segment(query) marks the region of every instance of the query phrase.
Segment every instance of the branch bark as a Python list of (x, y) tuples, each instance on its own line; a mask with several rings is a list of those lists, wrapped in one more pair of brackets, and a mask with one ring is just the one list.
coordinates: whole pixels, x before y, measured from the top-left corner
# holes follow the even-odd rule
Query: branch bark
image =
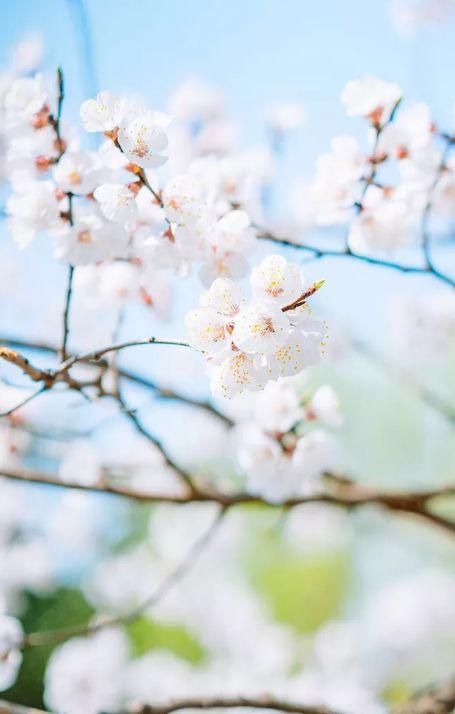
[(452, 714), (455, 708), (455, 677), (449, 681), (430, 688), (414, 697), (408, 702), (398, 708), (395, 714)]
[(75, 482), (62, 482), (55, 475), (26, 470), (10, 470), (2, 468), (0, 472), (1, 476), (17, 481), (44, 484), (56, 487), (74, 489), (88, 492), (103, 493), (125, 498), (142, 503), (168, 503), (177, 504), (200, 503), (216, 503), (226, 508), (244, 505), (256, 505), (271, 508), (281, 508), (288, 509), (311, 503), (321, 503), (351, 510), (370, 505), (377, 506), (386, 511), (410, 516), (437, 526), (455, 536), (455, 522), (435, 513), (431, 509), (431, 500), (455, 495), (455, 485), (421, 492), (390, 492), (377, 490), (337, 477), (331, 490), (307, 496), (291, 498), (281, 502), (271, 503), (258, 496), (243, 492), (228, 494), (216, 491), (194, 490), (185, 495), (155, 494), (133, 490), (125, 486), (116, 485), (105, 482), (88, 486)]

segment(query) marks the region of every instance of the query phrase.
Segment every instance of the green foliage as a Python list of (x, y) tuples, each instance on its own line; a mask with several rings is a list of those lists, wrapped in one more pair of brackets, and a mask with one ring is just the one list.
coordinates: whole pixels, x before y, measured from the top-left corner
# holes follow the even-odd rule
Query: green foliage
[[(44, 597), (39, 597), (31, 594), (27, 596), (28, 602), (22, 621), (25, 632), (44, 631), (70, 626), (85, 625), (94, 613), (78, 589), (60, 588), (51, 595)], [(17, 680), (13, 687), (1, 695), (4, 699), (28, 706), (43, 707), (43, 684), (44, 674), (48, 660), (54, 648), (53, 644), (25, 649), (23, 655), (23, 663)]]
[(203, 661), (205, 657), (205, 652), (201, 644), (183, 627), (179, 625), (166, 624), (152, 621), (142, 616), (128, 626), (128, 632), (132, 647), (132, 653), (133, 657), (139, 657), (154, 649), (166, 649), (193, 664), (197, 664)]
[(248, 556), (247, 570), (250, 574), (253, 584), (264, 598), (271, 609), (272, 616), (278, 621), (291, 625), (300, 633), (312, 633), (326, 621), (335, 617), (339, 614), (349, 583), (350, 570), (348, 555), (344, 550), (317, 550), (307, 554), (298, 553), (282, 542), (279, 531), (269, 528), (256, 534), (254, 545)]

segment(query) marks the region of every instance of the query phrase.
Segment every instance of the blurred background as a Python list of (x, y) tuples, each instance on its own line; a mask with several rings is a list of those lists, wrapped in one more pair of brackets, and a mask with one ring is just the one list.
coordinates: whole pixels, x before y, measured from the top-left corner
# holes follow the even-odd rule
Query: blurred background
[[(282, 696), (301, 698), (323, 690), (326, 703), (348, 713), (380, 714), (415, 690), (451, 673), (455, 660), (455, 579), (452, 541), (445, 533), (371, 508), (348, 513), (321, 506), (308, 506), (287, 514), (257, 508), (230, 513), (222, 533), (175, 594), (126, 629), (129, 644), (128, 687), (139, 699), (215, 690), (222, 681), (231, 692), (269, 685), (277, 672)], [(6, 73), (13, 64), (16, 45), (26, 40), (43, 44), (42, 72), (50, 79), (59, 64), (65, 75), (64, 121), (78, 127), (80, 102), (103, 89), (142, 99), (158, 110), (173, 111), (177, 89), (190, 80), (220, 94), (225, 124), (217, 129), (228, 147), (274, 167), (262, 197), (266, 223), (284, 232), (300, 227), (299, 191), (314, 173), (315, 161), (336, 135), (349, 134), (365, 143), (363, 121), (347, 117), (338, 97), (347, 81), (368, 73), (400, 84), (409, 100), (427, 102), (438, 126), (452, 133), (454, 122), (455, 4), (447, 0), (397, 0), (366, 3), (359, 0), (267, 0), (194, 2), (142, 0), (126, 3), (97, 0), (17, 0), (2, 11), (0, 61)], [(449, 288), (427, 276), (407, 275), (364, 264), (327, 258), (304, 266), (307, 280), (327, 279), (314, 309), (330, 323), (328, 358), (301, 382), (304, 393), (329, 383), (338, 394), (342, 422), (332, 430), (341, 469), (361, 482), (387, 488), (431, 488), (454, 483), (455, 314)], [(0, 495), (0, 609), (17, 614), (27, 632), (88, 622), (95, 612), (123, 612), (149, 593), (211, 517), (211, 506), (139, 506), (100, 496), (62, 492), (42, 486), (18, 485), (3, 480)], [(46, 394), (23, 411), (25, 422), (60, 435), (55, 442), (27, 432), (27, 467), (52, 470), (77, 442), (86, 455), (77, 467), (135, 458), (139, 465), (154, 463), (147, 446), (108, 406), (88, 405), (75, 396)], [(58, 344), (67, 270), (51, 259), (51, 242), (36, 240), (24, 254), (19, 252), (0, 222), (0, 336)], [(128, 396), (177, 460), (227, 483), (236, 477), (225, 426), (209, 415), (128, 387)], [(138, 304), (127, 308), (118, 338), (184, 336), (183, 314), (196, 305), (201, 285), (196, 277), (165, 281), (163, 303), (156, 312)], [(199, 354), (139, 348), (121, 357), (122, 366), (195, 398), (207, 398), (209, 388)], [(42, 706), (46, 665), (54, 646), (26, 650), (18, 680), (2, 697), (31, 706)], [(76, 294), (70, 348), (83, 351), (111, 342), (113, 315), (102, 321), (88, 298)], [(289, 103), (299, 107), (296, 127), (280, 136), (270, 124), (272, 108)], [(452, 225), (435, 236), (439, 264), (448, 272), (455, 267)], [(1, 406), (10, 405), (9, 385), (24, 387), (16, 372), (2, 367)], [(3, 434), (0, 454), (4, 463), (10, 458), (11, 434)], [(36, 363), (48, 366), (52, 355), (31, 352)], [(415, 261), (413, 249), (400, 250), (396, 260)], [(341, 232), (327, 229), (322, 240), (332, 240)], [(445, 514), (455, 514), (452, 502), (440, 505)], [(320, 238), (304, 226), (310, 244)], [(93, 134), (82, 137), (89, 147)]]

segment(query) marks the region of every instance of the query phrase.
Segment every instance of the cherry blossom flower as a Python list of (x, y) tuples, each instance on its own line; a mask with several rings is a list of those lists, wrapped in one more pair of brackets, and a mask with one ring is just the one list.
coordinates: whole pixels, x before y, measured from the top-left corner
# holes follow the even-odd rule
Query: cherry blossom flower
[(300, 269), (295, 263), (289, 263), (283, 256), (277, 255), (269, 255), (262, 261), (260, 265), (253, 268), (250, 279), (252, 288), (252, 293), (257, 300), (262, 300), (275, 303), (277, 306), (282, 307), (296, 299), (303, 291), (303, 281)]
[(219, 279), (214, 282), (210, 290), (201, 297), (201, 307), (188, 313), (186, 321), (190, 344), (204, 353), (212, 369), (212, 388), (214, 392), (228, 398), (249, 389), (262, 389), (268, 379), (277, 379), (281, 376), (295, 375), (319, 359), (324, 330), (320, 323), (309, 319), (306, 306), (297, 306), (288, 311), (282, 309), (302, 295), (303, 283), (298, 266), (288, 262), (280, 256), (269, 256), (252, 272), (251, 283), (255, 298), (244, 306), (240, 306), (240, 299), (232, 281)]
[(124, 228), (117, 224), (107, 223), (96, 214), (88, 214), (77, 219), (75, 224), (65, 233), (57, 237), (54, 252), (56, 258), (73, 265), (84, 265), (97, 262), (114, 257), (121, 257), (125, 252), (128, 241), (128, 235)]
[(52, 171), (53, 178), (59, 188), (65, 192), (69, 192), (80, 195), (91, 194), (103, 179), (104, 172), (98, 156), (95, 152), (83, 151), (72, 153), (66, 152), (59, 161)]
[(119, 707), (123, 688), (123, 673), (128, 655), (128, 645), (126, 635), (117, 630), (106, 630), (98, 633), (90, 638), (82, 637), (70, 639), (52, 653), (46, 672), (44, 697), (47, 705), (54, 710), (72, 714), (94, 714)]
[(98, 94), (96, 98), (87, 100), (83, 102), (80, 108), (80, 116), (84, 129), (89, 132), (106, 132), (111, 131), (118, 127), (125, 112), (127, 107), (125, 101), (107, 91), (103, 91)]
[(254, 396), (255, 401), (254, 410), (254, 418), (265, 432), (284, 432), (288, 431), (304, 418), (304, 411), (296, 390), (290, 381), (283, 380), (276, 382), (268, 382), (263, 391)]
[[(334, 444), (330, 435), (325, 431), (323, 422), (329, 410), (320, 418), (312, 409), (311, 404), (323, 401), (324, 394), (316, 391), (309, 401), (300, 396), (294, 379), (267, 383), (264, 391), (249, 395), (250, 410), (243, 414), (233, 431), (233, 443), (239, 471), (245, 475), (248, 491), (274, 502), (294, 496), (312, 493), (320, 484), (320, 477), (334, 462)], [(337, 396), (327, 384), (325, 388), (334, 401)], [(339, 425), (340, 414), (336, 411), (337, 420), (330, 421), (331, 426)]]
[(0, 614), (0, 692), (9, 689), (15, 682), (22, 660), (22, 655), (18, 647), (22, 641), (23, 635), (23, 631), (20, 621), (16, 618), (8, 615)]
[(354, 116), (359, 115), (369, 119), (376, 124), (383, 124), (388, 120), (393, 109), (402, 96), (402, 89), (397, 83), (387, 82), (370, 75), (368, 75), (360, 79), (349, 81), (344, 88), (341, 97), (341, 101), (345, 105), (348, 116)]
[(201, 220), (205, 217), (207, 207), (203, 197), (203, 188), (199, 181), (194, 177), (190, 175), (180, 175), (172, 178), (166, 186), (163, 192), (163, 205), (165, 213), (169, 221), (184, 226), (191, 225)]
[(290, 323), (288, 317), (281, 310), (279, 306), (273, 306), (266, 302), (251, 302), (239, 312), (235, 319), (232, 338), (237, 347), (245, 352), (254, 354), (259, 353), (265, 354), (274, 353), (284, 345), (290, 330)]
[(135, 195), (128, 187), (122, 184), (110, 183), (103, 183), (96, 188), (94, 195), (95, 199), (99, 202), (101, 211), (104, 217), (111, 221), (122, 224), (128, 224), (136, 218), (138, 211)]
[(143, 168), (156, 168), (165, 164), (168, 158), (161, 153), (168, 147), (168, 139), (165, 131), (170, 119), (157, 112), (146, 110), (134, 110), (127, 113), (122, 119), (119, 126), (118, 139), (121, 149), (131, 162)]
[(353, 250), (362, 251), (372, 247), (380, 250), (391, 251), (409, 242), (411, 235), (412, 215), (409, 210), (409, 202), (406, 197), (400, 197), (399, 193), (388, 195), (380, 188), (371, 185), (364, 198), (362, 211), (352, 222), (349, 230), (348, 241)]
[(383, 130), (379, 138), (378, 149), (378, 153), (392, 154), (401, 159), (406, 158), (415, 151), (426, 147), (432, 138), (433, 126), (428, 105), (424, 103), (418, 103), (406, 108), (399, 112), (394, 122), (387, 125)]
[(323, 225), (345, 222), (349, 217), (359, 193), (359, 181), (365, 170), (366, 160), (360, 150), (358, 142), (351, 137), (340, 136), (331, 141), (331, 152), (321, 155), (317, 161), (315, 178), (310, 187), (308, 200), (310, 209), (314, 214), (316, 223)]
[(309, 405), (311, 415), (315, 417), (330, 426), (339, 426), (343, 420), (340, 410), (340, 402), (338, 396), (334, 390), (330, 385), (323, 385), (316, 390)]
[(4, 99), (4, 103), (8, 116), (14, 121), (21, 119), (25, 121), (30, 119), (40, 111), (44, 107), (48, 100), (48, 95), (44, 85), (42, 76), (39, 74), (32, 78), (26, 77), (16, 79), (10, 87)]
[(17, 186), (17, 191), (8, 197), (6, 207), (9, 216), (8, 226), (20, 248), (26, 247), (38, 231), (47, 229), (51, 230), (62, 227), (59, 208), (54, 185), (50, 180), (44, 181), (31, 181)]

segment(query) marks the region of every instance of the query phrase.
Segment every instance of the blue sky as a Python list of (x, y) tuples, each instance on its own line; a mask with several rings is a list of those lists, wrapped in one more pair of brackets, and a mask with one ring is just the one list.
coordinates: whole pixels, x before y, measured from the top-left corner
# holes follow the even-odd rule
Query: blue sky
[[(309, 113), (304, 149), (311, 156), (324, 149), (335, 130), (352, 130), (352, 123), (345, 118), (338, 99), (343, 84), (349, 79), (369, 72), (400, 83), (410, 97), (431, 102), (437, 117), (446, 122), (450, 119), (451, 104), (455, 94), (450, 76), (455, 62), (454, 15), (435, 29), (427, 28), (414, 38), (399, 37), (389, 20), (389, 0), (368, 3), (361, 0), (320, 0), (314, 3), (303, 0), (206, 0), (136, 0), (129, 2), (114, 0), (85, 0), (93, 41), (94, 64), (100, 86), (118, 91), (142, 91), (157, 106), (162, 105), (171, 89), (189, 75), (197, 75), (220, 85), (227, 93), (232, 111), (245, 128), (247, 141), (253, 139), (260, 130), (263, 107), (271, 100), (295, 98), (303, 101)], [(0, 61), (5, 62), (10, 47), (29, 29), (40, 29), (46, 41), (48, 66), (63, 64), (70, 89), (66, 109), (74, 113), (89, 89), (81, 70), (79, 37), (76, 19), (80, 0), (14, 0), (2, 14)]]

